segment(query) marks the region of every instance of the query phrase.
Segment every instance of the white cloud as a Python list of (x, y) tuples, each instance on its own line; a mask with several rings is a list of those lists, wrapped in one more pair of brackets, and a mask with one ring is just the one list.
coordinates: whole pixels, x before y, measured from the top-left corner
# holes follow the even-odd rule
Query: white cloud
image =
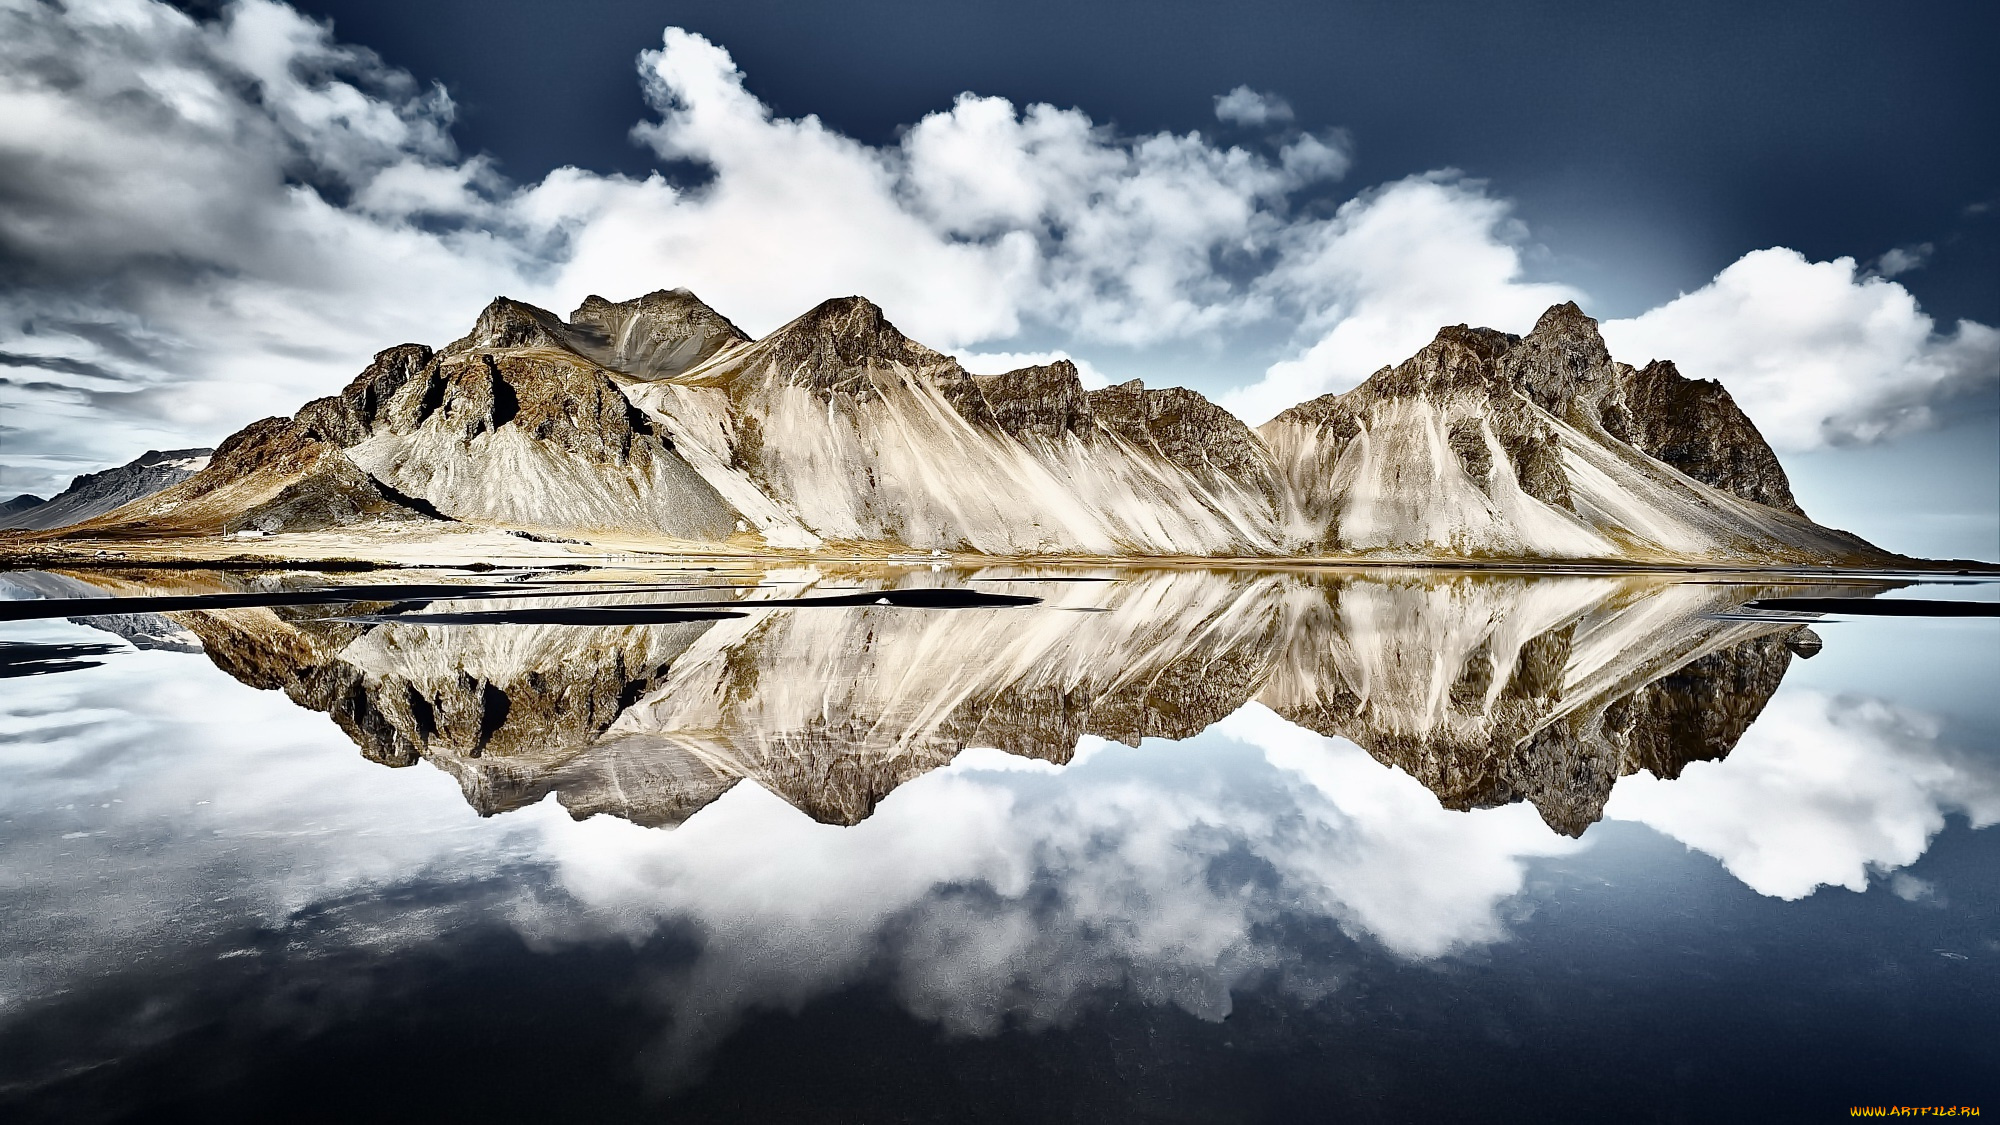
[(1906, 288), (1885, 278), (1861, 275), (1851, 257), (1815, 263), (1789, 248), (1774, 248), (1747, 253), (1707, 285), (1633, 319), (1607, 322), (1601, 327), (1614, 356), (1639, 365), (1653, 358), (1673, 359), (1684, 376), (1720, 380), (1775, 447), (1791, 450), (1883, 439), (1935, 424), (1935, 403), (2000, 379), (2000, 331), (1978, 323), (1961, 320), (1951, 334), (1939, 334)]
[(963, 350), (953, 354), (967, 371), (976, 375), (1001, 374), (1031, 366), (1041, 366), (1068, 359), (1077, 369), (1080, 382), (1087, 389), (1097, 389), (1111, 385), (1112, 379), (1088, 361), (1077, 358), (1064, 351), (1022, 352), (980, 352)]
[(1268, 124), (1284, 124), (1293, 120), (1294, 114), (1290, 105), (1281, 97), (1272, 93), (1260, 93), (1245, 85), (1240, 85), (1225, 94), (1214, 98), (1214, 113), (1218, 120), (1228, 124), (1256, 127)]
[[(1880, 701), (1791, 688), (1777, 694), (1726, 760), (1688, 764), (1679, 779), (1667, 782), (1642, 773), (1620, 780), (1605, 808), (1606, 818), (1639, 821), (1719, 860), (1730, 873), (1763, 895), (1796, 900), (1826, 885), (1865, 891), (1871, 872), (1902, 868), (1920, 858), (1950, 812), (1965, 813), (1976, 828), (2000, 822), (2000, 773), (1979, 757), (1958, 754), (1939, 742), (1939, 725), (1930, 717)], [(1892, 888), (1905, 898), (1919, 897), (1925, 889), (1912, 879)]]
[(1893, 248), (1881, 255), (1875, 266), (1875, 272), (1884, 277), (1894, 277), (1923, 267), (1935, 251), (1934, 243), (1924, 242), (1909, 246)]
[(835, 133), (816, 118), (780, 119), (750, 93), (727, 51), (697, 35), (669, 28), (661, 47), (640, 59), (647, 99), (660, 117), (633, 130), (664, 159), (691, 162), (713, 171), (707, 184), (679, 191), (658, 178), (637, 182), (571, 172), (556, 175), (521, 199), (521, 213), (572, 233), (557, 289), (639, 291), (670, 275), (756, 332), (775, 327), (827, 295), (867, 294), (911, 335), (945, 349), (1010, 338), (1030, 323), (1091, 340), (1137, 345), (1193, 337), (1269, 315), (1268, 303), (1217, 265), (1222, 260), (1252, 261), (1282, 235), (1288, 194), (1344, 173), (1348, 159), (1341, 138), (1294, 135), (1272, 152), (1213, 145), (1196, 133), (1123, 137), (1076, 111), (966, 94), (910, 127), (895, 147), (871, 148)]
[(1352, 164), (1352, 145), (1346, 133), (1340, 130), (1331, 130), (1319, 135), (1303, 134), (1280, 149), (1280, 163), (1286, 171), (1302, 183), (1324, 180), (1337, 180), (1344, 177)]

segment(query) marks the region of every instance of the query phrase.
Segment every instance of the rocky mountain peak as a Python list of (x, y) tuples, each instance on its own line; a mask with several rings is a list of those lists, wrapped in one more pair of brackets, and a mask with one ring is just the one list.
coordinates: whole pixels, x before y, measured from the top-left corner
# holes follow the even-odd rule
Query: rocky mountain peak
[(1565, 301), (1552, 306), (1543, 313), (1529, 334), (1529, 339), (1552, 340), (1562, 338), (1593, 339), (1601, 343), (1597, 333), (1597, 322), (1585, 314), (1574, 301)]
[(685, 286), (669, 289), (661, 289), (621, 302), (613, 302), (597, 294), (588, 295), (569, 317), (571, 328), (592, 323), (600, 323), (621, 313), (626, 315), (643, 314), (652, 317), (670, 317), (675, 316), (709, 318), (727, 321)]
[(776, 345), (781, 362), (789, 366), (854, 368), (872, 360), (925, 366), (947, 357), (909, 339), (887, 320), (879, 306), (860, 295), (826, 300), (776, 332), (769, 339)]
[(147, 450), (125, 468), (142, 468), (165, 464), (177, 464), (199, 462), (204, 463), (214, 450), (206, 447), (171, 450)]
[(1520, 337), (1493, 329), (1460, 325), (1441, 327), (1431, 347), (1453, 347), (1489, 364), (1521, 342)]
[(1685, 379), (1669, 362), (1655, 361), (1640, 371), (1613, 361), (1594, 321), (1571, 301), (1549, 308), (1526, 337), (1462, 325), (1444, 328), (1430, 344), (1402, 364), (1379, 371), (1351, 392), (1320, 397), (1279, 414), (1263, 430), (1269, 440), (1290, 441), (1289, 432), (1313, 432), (1314, 451), (1294, 486), (1305, 493), (1337, 464), (1341, 453), (1364, 429), (1384, 426), (1388, 408), (1400, 402), (1448, 414), (1448, 441), (1471, 481), (1490, 483), (1491, 453), (1481, 430), (1498, 441), (1523, 492), (1555, 508), (1574, 510), (1554, 427), (1557, 421), (1629, 446), (1700, 483), (1802, 518), (1781, 465), (1753, 424), (1718, 383)]
[(304, 432), (314, 438), (344, 448), (366, 439), (388, 401), (405, 386), (427, 371), (434, 357), (432, 349), (420, 344), (404, 344), (378, 352), (369, 365), (337, 395), (314, 400), (302, 407), (295, 417)]
[[(876, 304), (858, 296), (827, 300), (757, 342), (682, 288), (617, 302), (589, 296), (568, 321), (519, 300), (496, 298), (467, 336), (439, 354), (416, 344), (387, 349), (343, 391), (232, 437), (207, 471), (122, 518), (152, 529), (238, 527), (299, 531), (433, 517), (545, 529), (636, 531), (705, 544), (756, 531), (777, 547), (808, 550), (833, 541), (1014, 554), (1363, 555), (1382, 558), (1568, 558), (1709, 561), (1877, 557), (1872, 547), (1802, 521), (1776, 458), (1719, 384), (1685, 379), (1664, 361), (1639, 369), (1612, 361), (1594, 321), (1571, 302), (1549, 309), (1526, 337), (1462, 324), (1443, 328), (1418, 354), (1346, 391), (1291, 408), (1255, 432), (1192, 390), (1130, 382), (1088, 391), (1068, 360), (979, 378), (897, 330)], [(146, 475), (171, 469), (172, 452), (133, 469)]]
[(1536, 404), (1558, 417), (1565, 417), (1578, 397), (1597, 398), (1616, 379), (1616, 372), (1595, 320), (1585, 315), (1574, 302), (1564, 302), (1547, 309), (1532, 331), (1498, 360), (1498, 374), (1508, 385), (1528, 395)]
[(551, 312), (501, 295), (495, 298), (481, 313), (471, 333), (443, 349), (444, 354), (540, 347), (569, 349), (567, 326)]
[(748, 342), (748, 335), (685, 288), (657, 290), (624, 302), (611, 302), (598, 295), (589, 295), (571, 315), (565, 336), (571, 347), (601, 365), (644, 380), (670, 378), (700, 364), (730, 345)]
[(1402, 364), (1377, 372), (1363, 384), (1372, 394), (1401, 395), (1448, 392), (1459, 389), (1484, 389), (1491, 384), (1497, 359), (1518, 343), (1518, 338), (1492, 329), (1461, 325), (1442, 327), (1430, 343)]
[(1603, 411), (1606, 430), (1693, 478), (1750, 500), (1803, 517), (1780, 461), (1752, 422), (1718, 381), (1686, 379), (1670, 361), (1655, 360), (1639, 371), (1625, 369), (1622, 381), (1622, 406), (1607, 406)]

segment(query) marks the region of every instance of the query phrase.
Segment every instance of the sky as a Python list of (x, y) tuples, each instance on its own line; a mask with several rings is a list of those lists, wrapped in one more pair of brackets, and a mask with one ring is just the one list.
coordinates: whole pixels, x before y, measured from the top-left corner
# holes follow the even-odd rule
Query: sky
[(1688, 376), (1721, 379), (1779, 451), (1809, 514), (1908, 553), (2000, 560), (2000, 81), (1978, 55), (2000, 32), (2000, 12), (1982, 4), (1237, 3), (584, 3), (436, 0), (427, 4), (0, 0), (0, 492), (51, 494), (71, 477), (153, 449), (212, 444), (242, 424), (336, 389), (383, 346), (452, 340), (500, 292), (566, 313), (590, 292), (616, 299), (683, 285), (757, 335), (830, 296), (866, 294), (909, 334), (987, 371), (1068, 354), (1095, 380), (1192, 385), (1256, 424), (1294, 402), (1347, 388), (1457, 322), (1524, 332), (1551, 302), (1577, 299), (1626, 362), (1671, 357)]

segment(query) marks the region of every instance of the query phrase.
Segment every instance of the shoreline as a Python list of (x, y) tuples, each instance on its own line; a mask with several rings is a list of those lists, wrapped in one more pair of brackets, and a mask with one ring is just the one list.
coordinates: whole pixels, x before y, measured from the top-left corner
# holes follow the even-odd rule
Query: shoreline
[(701, 544), (635, 540), (557, 543), (520, 538), (505, 529), (466, 529), (413, 541), (401, 537), (297, 534), (242, 541), (205, 537), (149, 539), (82, 539), (0, 544), (0, 571), (44, 569), (307, 570), (333, 573), (405, 569), (613, 569), (755, 563), (767, 567), (808, 565), (877, 566), (899, 569), (1013, 567), (1063, 569), (1446, 570), (1478, 573), (1776, 575), (1867, 577), (1933, 576), (2000, 578), (2000, 563), (1971, 560), (1934, 560), (1900, 557), (1828, 563), (1663, 559), (1474, 558), (1367, 555), (1244, 556), (1100, 555), (989, 555), (966, 552), (934, 553), (888, 544), (847, 544), (812, 551), (775, 549), (759, 544)]

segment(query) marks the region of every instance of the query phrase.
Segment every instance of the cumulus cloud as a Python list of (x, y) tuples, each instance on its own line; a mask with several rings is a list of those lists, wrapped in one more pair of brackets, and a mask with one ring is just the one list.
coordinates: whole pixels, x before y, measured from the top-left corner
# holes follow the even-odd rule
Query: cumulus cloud
[(1089, 340), (1138, 345), (1205, 336), (1274, 314), (1249, 283), (1286, 229), (1290, 193), (1341, 176), (1348, 162), (1340, 135), (1283, 129), (1249, 146), (1217, 145), (1196, 133), (1123, 136), (1073, 110), (965, 95), (884, 148), (858, 144), (813, 118), (779, 119), (751, 93), (725, 49), (675, 28), (639, 60), (642, 85), (655, 115), (633, 132), (664, 161), (706, 172), (696, 186), (563, 169), (521, 188), (451, 146), (451, 101), (272, 0), (240, 0), (206, 23), (152, 0), (80, 0), (68, 5), (13, 5), (0, 14), (0, 157), (9, 189), (0, 228), (11, 283), (0, 289), (0, 347), (45, 363), (43, 379), (11, 379), (0, 391), (14, 417), (35, 417), (7, 443), (16, 476), (25, 460), (123, 461), (138, 438), (162, 446), (214, 439), (260, 413), (284, 411), (343, 382), (374, 349), (406, 339), (449, 339), (497, 291), (562, 308), (589, 292), (624, 295), (685, 284), (754, 330), (768, 330), (830, 294), (867, 293), (918, 338), (947, 349), (1007, 340), (1028, 325)]
[(1214, 113), (1218, 120), (1226, 124), (1257, 127), (1275, 123), (1282, 124), (1293, 120), (1294, 114), (1290, 105), (1276, 94), (1258, 92), (1246, 85), (1239, 85), (1226, 94), (1214, 97)]
[(1077, 368), (1080, 382), (1086, 389), (1096, 389), (1111, 385), (1111, 379), (1093, 364), (1063, 351), (1013, 352), (982, 352), (962, 350), (953, 354), (967, 371), (976, 375), (1001, 374), (1031, 366), (1042, 366), (1066, 359)]
[(664, 160), (692, 163), (712, 173), (706, 184), (681, 190), (659, 177), (637, 182), (566, 169), (521, 195), (516, 213), (567, 237), (557, 288), (639, 291), (669, 274), (755, 331), (769, 330), (829, 294), (866, 293), (914, 336), (947, 350), (1010, 338), (1029, 325), (1095, 341), (1137, 346), (1200, 336), (1272, 316), (1270, 302), (1244, 281), (1285, 234), (1288, 196), (1344, 174), (1349, 158), (1340, 135), (1288, 133), (1260, 148), (1216, 145), (1197, 133), (1123, 137), (1077, 110), (968, 94), (912, 125), (894, 147), (870, 148), (834, 132), (816, 118), (779, 119), (747, 89), (728, 52), (696, 34), (668, 28), (661, 48), (643, 53), (640, 66), (648, 102), (659, 116), (634, 128), (634, 135)]
[(1775, 447), (1794, 450), (1883, 439), (1934, 425), (1941, 401), (1993, 384), (2000, 376), (2000, 330), (1962, 319), (1949, 334), (1939, 333), (1908, 290), (1893, 281), (1861, 273), (1851, 257), (1816, 263), (1787, 248), (1771, 248), (1746, 254), (1707, 285), (1633, 319), (1606, 322), (1602, 330), (1614, 356), (1639, 365), (1653, 358), (1674, 359), (1684, 375), (1722, 381)]
[[(1730, 873), (1760, 893), (1784, 899), (1801, 899), (1824, 885), (1865, 891), (1872, 873), (1905, 867), (1920, 858), (1950, 812), (1963, 813), (1978, 828), (2000, 822), (2000, 772), (1980, 757), (1959, 753), (1939, 740), (1939, 725), (1931, 717), (1879, 700), (1794, 689), (1779, 692), (1726, 760), (1691, 763), (1676, 781), (1663, 781), (1644, 773), (1621, 780), (1605, 808), (1606, 818), (1639, 821), (1719, 860)], [(1901, 897), (1914, 899), (1928, 892), (1922, 882), (1908, 878), (1891, 886)]]

